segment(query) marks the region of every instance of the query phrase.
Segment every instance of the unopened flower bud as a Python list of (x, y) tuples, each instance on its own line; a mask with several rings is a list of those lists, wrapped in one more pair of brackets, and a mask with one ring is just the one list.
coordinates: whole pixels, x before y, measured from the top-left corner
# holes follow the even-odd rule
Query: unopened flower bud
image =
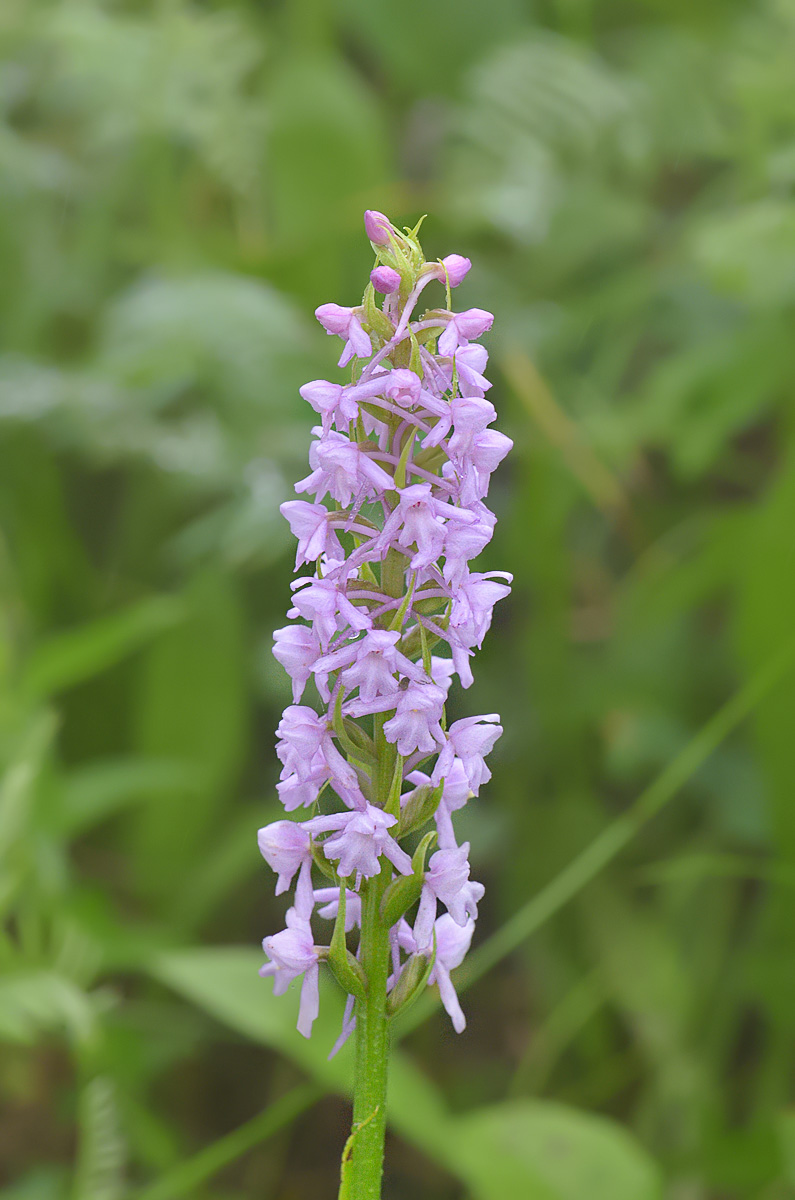
[(442, 259), (442, 263), (446, 270), (449, 281), (451, 287), (457, 287), (465, 277), (471, 268), (471, 261), (466, 257), (456, 254), (452, 254)]
[(388, 218), (382, 213), (376, 210), (366, 210), (364, 216), (365, 230), (370, 241), (375, 245), (389, 245), (390, 237), (392, 227)]
[(400, 1011), (405, 1011), (418, 997), (424, 989), (432, 968), (432, 958), (416, 954), (410, 957), (403, 968), (387, 999), (387, 1011), (389, 1016), (393, 1016)]
[(388, 266), (382, 265), (373, 270), (369, 276), (375, 290), (383, 294), (389, 294), (393, 293), (399, 289), (401, 282), (401, 277), (399, 272)]

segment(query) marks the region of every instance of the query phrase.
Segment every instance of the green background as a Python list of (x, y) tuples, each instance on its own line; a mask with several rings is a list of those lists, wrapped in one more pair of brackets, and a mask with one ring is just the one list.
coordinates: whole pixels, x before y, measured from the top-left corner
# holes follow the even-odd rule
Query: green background
[(474, 261), (456, 302), (493, 310), (490, 394), (516, 447), (491, 488), (500, 523), (480, 569), (511, 569), (516, 580), (452, 715), (500, 711), (506, 731), (491, 760), (495, 777), (459, 825), (487, 891), (470, 966), (458, 975), (469, 1029), (458, 1038), (432, 1005), (415, 1009), (395, 1061), (385, 1200), (782, 1200), (795, 1194), (793, 1043), (795, 1004), (795, 469), (793, 310), (795, 306), (795, 3), (662, 0), (292, 0), (5, 0), (0, 7), (0, 1100), (0, 1194), (4, 1200), (313, 1200), (332, 1195), (348, 1118), (349, 1053), (327, 1064), (342, 1000), (331, 984), (311, 1043), (294, 1034), (295, 996), (276, 1001), (257, 975), (260, 938), (280, 927), (284, 907), (256, 850), (255, 829), (276, 818), (274, 729), (290, 690), (269, 649), (288, 603), (293, 547), (277, 507), (304, 473), (312, 415), (296, 394), (303, 380), (335, 374), (336, 347), (311, 318), (318, 303), (356, 304), (373, 260), (360, 220), (368, 206), (412, 224), (423, 212), (428, 257), (460, 252)]

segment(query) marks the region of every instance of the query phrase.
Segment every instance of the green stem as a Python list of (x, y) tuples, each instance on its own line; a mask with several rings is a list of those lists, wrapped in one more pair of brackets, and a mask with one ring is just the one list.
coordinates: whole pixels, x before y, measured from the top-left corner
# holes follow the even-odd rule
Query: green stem
[[(392, 866), (383, 858), (381, 872), (363, 883), (361, 890), (360, 962), (368, 982), (365, 999), (356, 1001), (355, 1068), (352, 1130), (342, 1155), (339, 1200), (380, 1200), (386, 1126), (386, 1100), (390, 1042), (386, 1006), (390, 959), (389, 927), (381, 918), (381, 901), (392, 877)], [(390, 714), (374, 714), (373, 734), (376, 762), (373, 775), (374, 803), (382, 809), (387, 809), (397, 762), (397, 748), (386, 739), (383, 728)], [(381, 566), (381, 588), (396, 599), (403, 595), (406, 585), (406, 556), (392, 549)]]
[(389, 930), (380, 917), (381, 899), (391, 873), (385, 866), (379, 875), (369, 880), (363, 890), (362, 903), (361, 962), (368, 980), (368, 990), (365, 999), (356, 1003), (356, 1044), (353, 1119), (352, 1131), (343, 1154), (339, 1200), (380, 1200), (386, 1123), (386, 1104), (389, 1044), (386, 1008), (387, 984), (389, 969)]
[[(390, 957), (389, 930), (380, 913), (382, 897), (393, 876), (390, 864), (384, 860), (380, 874), (363, 883), (361, 895), (362, 909), (360, 947), (360, 961), (368, 982), (365, 999), (356, 1001), (355, 1062), (352, 1132), (343, 1151), (339, 1200), (380, 1200), (384, 1153), (388, 1065), (390, 1044), (386, 1007)], [(383, 733), (383, 717), (377, 715), (374, 728), (378, 769), (376, 777), (376, 802), (384, 808), (391, 784), (390, 765), (394, 765), (394, 747), (389, 745)]]

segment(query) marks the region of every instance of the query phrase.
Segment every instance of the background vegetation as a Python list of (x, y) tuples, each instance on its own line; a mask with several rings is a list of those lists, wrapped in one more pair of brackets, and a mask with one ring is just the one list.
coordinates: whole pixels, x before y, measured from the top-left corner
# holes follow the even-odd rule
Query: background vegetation
[(476, 873), (489, 887), (465, 995), (470, 1028), (459, 1038), (431, 1005), (405, 1026), (394, 1075), (387, 1200), (781, 1200), (795, 1194), (793, 1075), (795, 823), (794, 519), (795, 5), (792, 0), (404, 0), (396, 5), (360, 0), (6, 0), (0, 7), (0, 748), (0, 948), (0, 1180), (2, 1200), (233, 1200), (331, 1197), (347, 1120), (348, 1057), (326, 1062), (340, 1005), (331, 987), (311, 1044), (294, 1034), (294, 1004), (257, 979), (258, 942), (282, 917), (253, 835), (276, 814), (273, 730), (289, 690), (269, 651), (288, 599), (293, 552), (277, 507), (304, 469), (311, 416), (296, 395), (300, 382), (333, 371), (334, 349), (310, 316), (320, 302), (355, 303), (372, 262), (360, 221), (365, 206), (406, 222), (425, 212), (428, 254), (467, 253), (475, 264), (458, 300), (494, 310), (492, 395), (516, 447), (492, 494), (501, 525), (482, 565), (516, 573), (460, 713), (500, 710), (506, 727), (489, 788), (466, 815)]

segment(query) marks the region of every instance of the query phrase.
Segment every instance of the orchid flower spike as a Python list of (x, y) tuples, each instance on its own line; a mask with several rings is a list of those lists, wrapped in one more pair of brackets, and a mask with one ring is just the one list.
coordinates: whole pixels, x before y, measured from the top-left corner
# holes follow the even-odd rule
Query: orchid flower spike
[[(508, 573), (469, 567), (491, 539), (496, 519), (486, 504), (492, 474), (512, 445), (493, 425), (498, 413), (486, 397), (488, 352), (479, 340), (491, 327), (493, 315), (475, 307), (455, 313), (439, 306), (469, 273), (471, 261), (458, 253), (427, 263), (415, 229), (398, 230), (381, 211), (367, 210), (363, 223), (377, 260), (359, 305), (322, 304), (315, 313), (326, 334), (342, 339), (340, 366), (349, 366), (349, 379), (309, 381), (299, 393), (319, 418), (309, 452), (310, 471), (280, 508), (297, 542), (296, 577), (287, 625), (275, 633), (274, 654), (292, 680), (293, 698), (277, 726), (278, 794), (287, 813), (301, 815), (272, 822), (259, 831), (259, 850), (276, 877), (275, 892), (293, 895), (284, 930), (265, 938), (263, 976), (272, 978), (278, 995), (300, 980), (299, 1030), (308, 1037), (319, 1006), (318, 975), (326, 963), (350, 997), (338, 1046), (357, 1028), (357, 1007), (373, 994), (375, 946), (380, 947), (383, 1020), (414, 999), (419, 988), (435, 986), (457, 1032), (466, 1022), (451, 976), (469, 949), (484, 887), (470, 878), (469, 842), (457, 843), (453, 818), (491, 778), (486, 759), (502, 731), (497, 714), (461, 716), (449, 724), (445, 707), (473, 683), (472, 662), (491, 625), (493, 606), (511, 591)], [(425, 289), (436, 289), (436, 307), (418, 308)]]

